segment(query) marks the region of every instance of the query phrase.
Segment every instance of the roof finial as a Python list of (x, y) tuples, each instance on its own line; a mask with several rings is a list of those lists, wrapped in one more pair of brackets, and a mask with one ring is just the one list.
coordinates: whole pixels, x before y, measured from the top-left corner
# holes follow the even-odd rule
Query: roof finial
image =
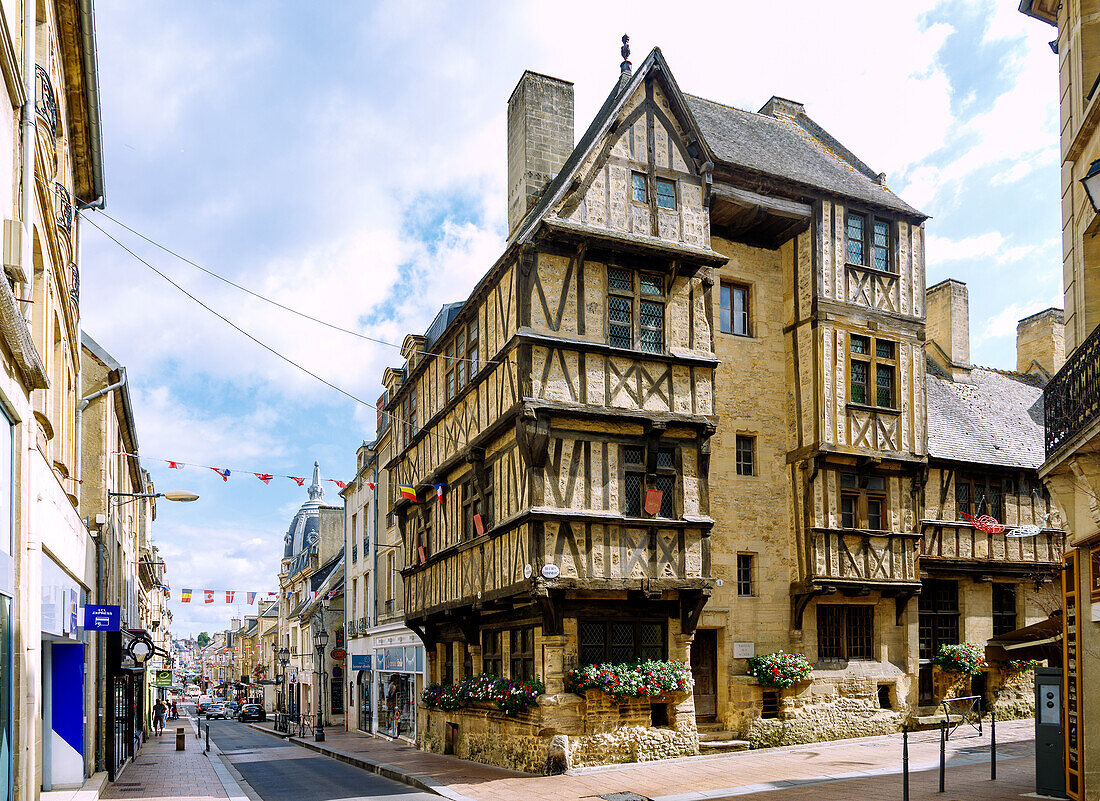
[(629, 58), (630, 54), (629, 35), (624, 34), (622, 38), (622, 44), (621, 53), (623, 60), (620, 66), (621, 73), (628, 75), (632, 73), (632, 66)]
[(312, 483), (308, 489), (308, 492), (310, 500), (322, 500), (324, 492), (320, 482), (320, 478), (319, 463), (315, 461), (313, 473)]

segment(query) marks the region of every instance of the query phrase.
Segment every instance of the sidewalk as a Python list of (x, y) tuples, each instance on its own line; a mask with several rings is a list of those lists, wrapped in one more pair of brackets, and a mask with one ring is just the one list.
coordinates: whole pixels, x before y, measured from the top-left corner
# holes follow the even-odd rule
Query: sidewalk
[(105, 799), (182, 799), (187, 800), (226, 799), (228, 796), (209, 758), (203, 753), (201, 741), (194, 736), (194, 730), (185, 725), (186, 751), (175, 751), (175, 727), (159, 737), (150, 737), (131, 763), (127, 765), (114, 783), (108, 783), (101, 797)]
[[(338, 730), (326, 730), (326, 743), (316, 743), (310, 739), (290, 738), (294, 743), (457, 801), (566, 801), (610, 793), (630, 792), (661, 801), (700, 801), (815, 785), (818, 792), (843, 789), (837, 797), (851, 798), (849, 783), (835, 784), (847, 779), (869, 780), (901, 772), (901, 734), (651, 762), (584, 768), (556, 777), (536, 776), (420, 751), (410, 745)], [(1032, 777), (1033, 720), (1003, 722), (997, 725), (998, 764), (1004, 763), (1004, 777), (1023, 771)], [(948, 744), (948, 788), (961, 791), (958, 776), (988, 769), (989, 727), (981, 738), (964, 736), (962, 728)], [(938, 764), (939, 733), (934, 731), (910, 735), (910, 768), (913, 773), (934, 770)], [(1010, 797), (1019, 793), (1005, 783), (992, 783), (993, 797)], [(277, 736), (271, 724), (249, 724)], [(973, 798), (991, 797), (967, 792), (960, 795)], [(900, 776), (889, 781), (900, 786)]]

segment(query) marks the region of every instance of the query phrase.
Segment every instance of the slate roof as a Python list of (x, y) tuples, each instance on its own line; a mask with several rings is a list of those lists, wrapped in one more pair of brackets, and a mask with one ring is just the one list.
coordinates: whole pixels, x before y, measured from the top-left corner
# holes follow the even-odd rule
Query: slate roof
[(684, 96), (700, 128), (700, 132), (716, 157), (729, 165), (823, 189), (828, 192), (923, 218), (923, 214), (907, 204), (891, 191), (877, 182), (875, 173), (803, 112), (791, 117), (749, 112), (691, 95)]
[(952, 382), (929, 360), (926, 376), (928, 447), (930, 457), (996, 466), (1037, 469), (1044, 460), (1043, 394), (1039, 380), (1031, 376), (975, 366), (971, 372), (972, 383)]

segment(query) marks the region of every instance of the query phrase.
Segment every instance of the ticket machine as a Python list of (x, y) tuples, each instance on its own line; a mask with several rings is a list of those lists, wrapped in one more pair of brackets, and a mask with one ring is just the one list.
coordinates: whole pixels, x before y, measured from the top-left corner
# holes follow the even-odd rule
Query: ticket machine
[(1062, 672), (1060, 668), (1037, 667), (1035, 671), (1035, 687), (1036, 709), (1035, 726), (1036, 794), (1065, 798), (1065, 768), (1063, 760), (1064, 742), (1062, 688)]

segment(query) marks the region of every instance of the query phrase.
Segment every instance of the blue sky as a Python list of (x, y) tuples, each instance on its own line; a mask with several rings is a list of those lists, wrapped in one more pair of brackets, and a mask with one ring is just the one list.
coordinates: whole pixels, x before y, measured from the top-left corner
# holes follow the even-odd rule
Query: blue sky
[[(754, 111), (774, 94), (802, 101), (810, 115), (874, 169), (887, 172), (890, 187), (928, 214), (928, 284), (952, 275), (970, 285), (972, 357), (977, 364), (1013, 368), (1015, 320), (1061, 301), (1055, 57), (1046, 45), (1055, 30), (1017, 13), (1014, 2), (855, 2), (843, 10), (816, 2), (778, 2), (747, 10), (729, 2), (669, 15), (666, 3), (635, 3), (627, 16), (613, 4), (450, 3), (100, 2), (96, 9), (109, 214), (182, 254), (286, 304), (392, 343), (425, 328), (442, 303), (463, 298), (499, 253), (505, 236), (505, 119), (507, 99), (525, 67), (575, 82), (577, 128), (583, 131), (618, 74), (620, 36), (630, 33), (635, 64), (660, 45), (683, 90)], [(129, 369), (142, 451), (159, 489), (191, 488), (203, 497), (192, 505), (160, 503), (155, 538), (167, 556), (177, 634), (223, 628), (231, 613), (224, 605), (181, 605), (178, 589), (274, 590), (283, 533), (306, 493), (284, 478), (266, 486), (248, 474), (225, 483), (208, 471), (173, 471), (155, 458), (305, 476), (317, 459), (326, 478), (352, 475), (356, 446), (373, 436), (374, 414), (283, 364), (218, 321), (85, 224), (83, 230), (82, 325)], [(249, 299), (99, 219), (95, 220), (187, 288), (262, 339), (363, 399), (378, 397), (382, 369), (399, 363), (398, 351), (321, 328)]]

